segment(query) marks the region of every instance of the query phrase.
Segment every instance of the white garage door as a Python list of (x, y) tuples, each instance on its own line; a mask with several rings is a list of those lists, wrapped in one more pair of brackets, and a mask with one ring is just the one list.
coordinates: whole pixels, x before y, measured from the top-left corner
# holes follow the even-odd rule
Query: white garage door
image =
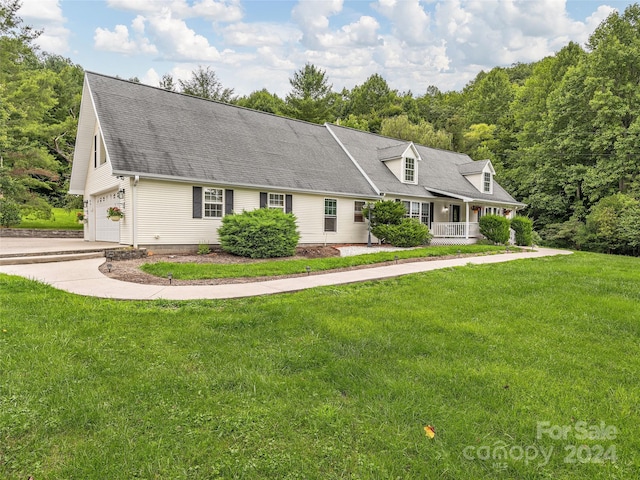
[(120, 239), (120, 222), (115, 222), (107, 218), (107, 208), (112, 207), (119, 206), (119, 201), (117, 198), (117, 190), (112, 191), (95, 197), (95, 211), (96, 241), (117, 242), (119, 243)]

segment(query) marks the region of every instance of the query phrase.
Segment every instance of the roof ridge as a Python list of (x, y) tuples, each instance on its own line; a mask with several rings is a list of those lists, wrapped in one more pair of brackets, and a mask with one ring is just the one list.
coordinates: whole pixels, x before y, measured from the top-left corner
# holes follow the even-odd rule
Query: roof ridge
[(161, 87), (133, 81), (96, 72), (85, 70), (85, 74), (90, 74), (135, 85), (152, 89), (163, 92), (179, 95), (186, 97), (209, 102), (255, 113), (267, 115), (281, 119), (302, 123), (319, 127), (324, 127), (324, 125), (273, 113), (255, 109), (221, 101), (188, 94), (187, 93), (170, 90), (165, 89)]

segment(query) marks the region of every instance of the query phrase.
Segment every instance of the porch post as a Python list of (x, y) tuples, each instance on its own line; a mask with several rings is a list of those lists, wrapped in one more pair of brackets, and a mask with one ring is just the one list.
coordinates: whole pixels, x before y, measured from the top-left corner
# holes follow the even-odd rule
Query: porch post
[(470, 214), (469, 207), (469, 203), (465, 201), (466, 215), (465, 235), (465, 240), (468, 240), (469, 238), (469, 212)]

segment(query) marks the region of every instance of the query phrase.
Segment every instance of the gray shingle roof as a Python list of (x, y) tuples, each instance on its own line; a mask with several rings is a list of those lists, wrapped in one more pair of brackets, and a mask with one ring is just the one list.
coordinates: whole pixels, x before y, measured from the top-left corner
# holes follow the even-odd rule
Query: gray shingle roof
[(86, 73), (114, 174), (135, 174), (196, 180), (213, 183), (339, 193), (357, 196), (376, 196), (376, 192), (361, 174), (324, 126), (312, 124), (176, 93), (92, 73)]
[(467, 163), (459, 164), (458, 166), (458, 170), (460, 174), (464, 175), (477, 174), (482, 173), (482, 171), (489, 161), (490, 160), (481, 160), (479, 161), (472, 161)]
[(382, 161), (400, 158), (409, 146), (411, 144), (408, 142), (404, 142), (399, 144), (387, 147), (377, 149), (378, 153), (378, 159)]
[(341, 194), (365, 198), (378, 196), (366, 177), (383, 193), (400, 196), (431, 197), (442, 192), (471, 199), (519, 204), (494, 180), (493, 194), (480, 193), (461, 173), (481, 172), (487, 161), (474, 162), (464, 154), (414, 145), (422, 160), (418, 168), (418, 185), (401, 183), (382, 161), (400, 157), (411, 143), (335, 125), (317, 125), (189, 96), (93, 73), (87, 72), (86, 77), (102, 130), (114, 175), (139, 175), (206, 183)]
[[(433, 189), (434, 193), (445, 192), (459, 196), (479, 200), (520, 204), (510, 195), (494, 180), (493, 189), (493, 194), (482, 193), (471, 184), (459, 171), (460, 165), (476, 164), (481, 165), (479, 172), (486, 165), (486, 161), (474, 162), (468, 155), (454, 152), (431, 148), (419, 145), (415, 146), (422, 160), (418, 167), (418, 185), (402, 184), (378, 158), (378, 151), (391, 148), (398, 147), (398, 140), (352, 129), (335, 125), (330, 125), (332, 130), (379, 189), (386, 194), (403, 195), (425, 196), (425, 190)], [(409, 145), (405, 142), (404, 147)]]

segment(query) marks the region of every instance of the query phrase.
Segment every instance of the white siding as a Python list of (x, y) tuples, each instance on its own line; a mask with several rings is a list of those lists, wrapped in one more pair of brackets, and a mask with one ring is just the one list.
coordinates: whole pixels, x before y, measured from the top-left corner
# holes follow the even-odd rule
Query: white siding
[[(203, 218), (192, 218), (192, 204), (193, 186), (203, 186), (190, 184), (141, 179), (136, 188), (136, 220), (138, 227), (137, 244), (142, 245), (196, 245), (200, 243), (219, 244), (217, 230), (221, 224), (221, 219)], [(354, 199), (325, 195), (300, 194), (292, 193), (293, 209), (301, 236), (300, 243), (365, 243), (367, 239), (367, 222), (354, 222)], [(234, 188), (234, 212), (239, 213), (259, 208), (260, 190)], [(324, 232), (324, 198), (337, 198), (337, 232)], [(275, 190), (271, 193), (287, 193)], [(125, 220), (132, 221), (131, 214)], [(224, 186), (211, 186), (224, 189)]]
[(396, 159), (383, 162), (395, 176), (402, 182), (404, 181), (403, 162), (402, 158)]
[(465, 178), (480, 192), (482, 192), (483, 184), (482, 186), (483, 179), (483, 175), (481, 172), (480, 174), (466, 175)]
[[(85, 229), (85, 240), (96, 241), (96, 234), (97, 220), (103, 216), (106, 217), (107, 213), (103, 197), (102, 202), (98, 203), (98, 200), (108, 192), (117, 191), (120, 185), (120, 183), (117, 178), (113, 177), (111, 164), (107, 156), (107, 162), (94, 168), (93, 150), (92, 148), (88, 158), (84, 159), (89, 165), (87, 174), (84, 200), (89, 200), (88, 211), (88, 223)], [(112, 228), (121, 230), (124, 226), (124, 221), (113, 224)], [(94, 136), (98, 131), (97, 123), (94, 130)]]

